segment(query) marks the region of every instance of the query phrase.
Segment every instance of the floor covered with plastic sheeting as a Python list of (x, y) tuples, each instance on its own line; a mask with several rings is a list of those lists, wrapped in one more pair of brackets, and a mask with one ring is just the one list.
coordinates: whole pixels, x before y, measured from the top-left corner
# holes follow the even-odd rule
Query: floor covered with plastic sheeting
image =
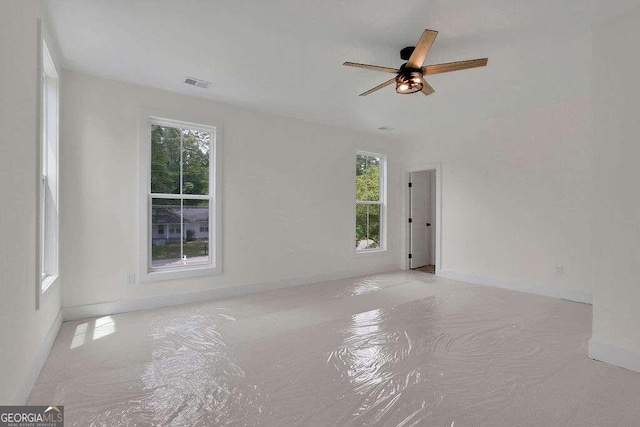
[(640, 426), (640, 375), (588, 359), (587, 347), (591, 326), (591, 306), (529, 294), (448, 280), (417, 272), (408, 271), (319, 283), (214, 301), (65, 322), (28, 403), (65, 405), (66, 424), (80, 426), (165, 425), (188, 426), (241, 425), (289, 426), (381, 425), (388, 426)]

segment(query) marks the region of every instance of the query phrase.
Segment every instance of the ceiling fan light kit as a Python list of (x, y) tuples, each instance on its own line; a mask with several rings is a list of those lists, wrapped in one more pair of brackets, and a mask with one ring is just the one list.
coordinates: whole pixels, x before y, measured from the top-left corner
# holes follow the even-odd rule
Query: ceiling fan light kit
[(407, 68), (403, 65), (399, 71), (398, 75), (395, 79), (396, 83), (396, 92), (399, 94), (409, 94), (422, 91), (424, 85), (422, 84), (423, 79), (420, 70), (413, 70)]
[(488, 62), (488, 58), (461, 61), (427, 66), (423, 66), (425, 60), (437, 35), (437, 31), (427, 29), (423, 33), (418, 43), (415, 47), (406, 47), (401, 50), (400, 55), (402, 60), (408, 61), (399, 68), (386, 67), (364, 64), (350, 62), (346, 62), (342, 65), (395, 74), (397, 76), (361, 94), (360, 96), (365, 96), (370, 94), (394, 83), (396, 84), (396, 93), (401, 94), (410, 94), (418, 92), (429, 95), (436, 91), (424, 80), (424, 75), (430, 75), (486, 66)]

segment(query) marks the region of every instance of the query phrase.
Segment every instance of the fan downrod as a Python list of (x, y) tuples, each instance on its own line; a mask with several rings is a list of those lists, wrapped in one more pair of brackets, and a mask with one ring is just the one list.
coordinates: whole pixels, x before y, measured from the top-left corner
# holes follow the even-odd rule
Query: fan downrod
[(415, 46), (404, 47), (400, 52), (400, 55), (401, 59), (407, 61), (411, 56), (415, 49)]

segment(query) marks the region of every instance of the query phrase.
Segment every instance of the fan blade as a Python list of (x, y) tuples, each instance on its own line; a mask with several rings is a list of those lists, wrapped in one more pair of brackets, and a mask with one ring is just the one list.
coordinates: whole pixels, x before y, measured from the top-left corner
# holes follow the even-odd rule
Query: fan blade
[(433, 94), (435, 91), (423, 78), (422, 80), (423, 87), (421, 91), (421, 92), (427, 95)]
[(437, 31), (429, 30), (425, 30), (422, 35), (408, 61), (406, 65), (409, 68), (421, 68), (433, 44), (438, 33)]
[(364, 64), (350, 62), (346, 62), (342, 65), (347, 66), (354, 67), (371, 70), (375, 71), (379, 71), (389, 73), (396, 74), (400, 71), (399, 70), (394, 68), (389, 67), (385, 67), (372, 65)]
[(389, 80), (365, 92), (361, 94), (359, 95), (361, 96), (365, 96), (370, 94), (387, 86), (395, 82), (395, 78), (393, 78)]
[(422, 68), (423, 74), (426, 75), (430, 75), (449, 72), (473, 68), (486, 66), (488, 62), (488, 58), (469, 60), (447, 63), (432, 65), (427, 66)]

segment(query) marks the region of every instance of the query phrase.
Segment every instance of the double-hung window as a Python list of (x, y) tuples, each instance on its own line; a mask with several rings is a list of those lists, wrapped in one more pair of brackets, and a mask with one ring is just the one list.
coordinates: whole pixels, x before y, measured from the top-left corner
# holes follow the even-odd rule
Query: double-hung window
[(40, 141), (38, 147), (39, 173), (37, 226), (38, 234), (38, 285), (39, 293), (44, 293), (54, 282), (58, 275), (58, 238), (59, 232), (58, 209), (58, 159), (59, 93), (59, 81), (55, 66), (45, 41), (41, 39), (41, 57), (40, 108)]
[(147, 119), (146, 130), (143, 134), (141, 157), (144, 174), (141, 180), (144, 191), (142, 227), (144, 231), (141, 240), (141, 280), (146, 281), (212, 274), (220, 272), (219, 218), (216, 165), (216, 127), (152, 117)]
[(381, 251), (386, 249), (385, 237), (386, 233), (386, 156), (380, 154), (359, 152), (356, 155), (356, 192), (355, 215), (355, 249), (357, 253)]

